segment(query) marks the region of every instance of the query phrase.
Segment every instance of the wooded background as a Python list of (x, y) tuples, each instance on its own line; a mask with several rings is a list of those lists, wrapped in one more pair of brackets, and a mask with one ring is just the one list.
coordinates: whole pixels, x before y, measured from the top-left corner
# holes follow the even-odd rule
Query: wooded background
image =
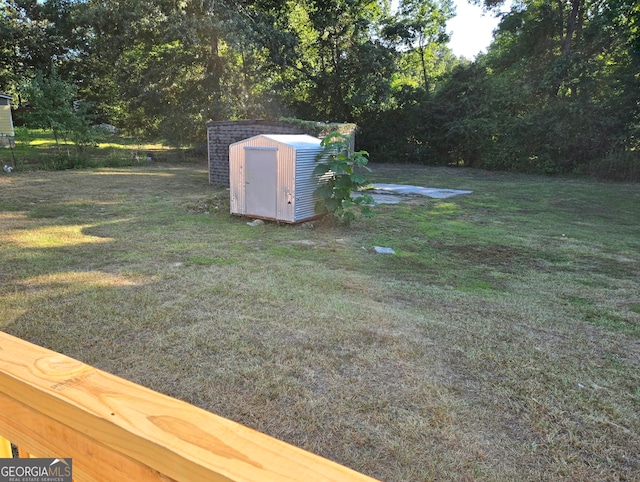
[[(95, 122), (108, 122), (134, 135), (162, 136), (175, 145), (206, 142), (206, 120), (291, 117), (359, 124), (358, 148), (369, 150), (372, 161), (452, 165), (543, 173), (582, 173), (629, 181), (640, 180), (640, 4), (635, 0), (519, 0), (503, 15), (488, 52), (471, 61), (455, 57), (447, 46), (446, 21), (456, 13), (450, 0), (402, 0), (394, 11), (389, 0), (50, 0), (3, 0), (0, 4), (0, 90), (14, 95), (14, 104), (30, 103), (40, 113), (23, 118), (34, 126), (54, 128), (57, 120), (43, 117), (43, 112), (67, 107), (71, 99), (84, 101), (83, 115)], [(504, 0), (483, 0), (485, 10), (504, 8)]]

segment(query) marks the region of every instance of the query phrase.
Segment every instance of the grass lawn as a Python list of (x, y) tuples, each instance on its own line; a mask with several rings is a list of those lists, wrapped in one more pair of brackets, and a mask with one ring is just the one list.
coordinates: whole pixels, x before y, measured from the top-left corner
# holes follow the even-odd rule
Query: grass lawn
[[(472, 195), (378, 207), (376, 218), (359, 220), (350, 228), (277, 225), (246, 226), (247, 219), (229, 216), (228, 190), (209, 187), (205, 164), (156, 164), (122, 168), (0, 173), (0, 329), (206, 409), (386, 481), (455, 480), (638, 480), (640, 476), (640, 186), (456, 169), (386, 165), (374, 166), (374, 181), (471, 190)], [(392, 247), (397, 255), (375, 255), (373, 246)]]
[(143, 141), (103, 131), (96, 131), (95, 136), (96, 145), (84, 147), (80, 152), (71, 140), (60, 138), (56, 141), (53, 132), (39, 129), (28, 129), (20, 127), (16, 129), (16, 144), (14, 149), (0, 149), (0, 167), (6, 164), (21, 170), (45, 169), (50, 170), (62, 170), (70, 168), (103, 167), (122, 167), (142, 164), (146, 164), (148, 154), (156, 160), (168, 162), (177, 161), (181, 162), (206, 159), (206, 149), (201, 146), (195, 149), (178, 149), (170, 147), (159, 141)]

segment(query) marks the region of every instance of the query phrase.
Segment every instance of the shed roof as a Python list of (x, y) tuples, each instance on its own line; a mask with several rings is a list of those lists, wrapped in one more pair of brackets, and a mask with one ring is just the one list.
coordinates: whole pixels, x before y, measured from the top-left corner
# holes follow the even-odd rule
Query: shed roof
[(264, 137), (285, 145), (289, 146), (295, 149), (316, 149), (320, 147), (321, 140), (315, 137), (306, 134), (298, 135), (273, 135), (267, 134), (256, 137)]
[(8, 99), (12, 99), (12, 96), (7, 94), (1, 93), (0, 91), (0, 97)]

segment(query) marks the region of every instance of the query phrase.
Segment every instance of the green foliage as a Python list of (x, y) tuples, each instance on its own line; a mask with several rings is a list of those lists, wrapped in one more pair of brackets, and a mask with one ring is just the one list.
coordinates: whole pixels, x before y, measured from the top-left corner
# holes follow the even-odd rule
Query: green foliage
[[(446, 22), (454, 12), (451, 0), (400, 0), (393, 12), (389, 0), (215, 1), (123, 0), (85, 1), (63, 0), (26, 1), (8, 0), (0, 3), (0, 90), (13, 94), (16, 100), (42, 106), (28, 116), (28, 125), (51, 129), (57, 138), (73, 140), (78, 152), (96, 143), (89, 113), (99, 122), (109, 122), (131, 135), (164, 138), (175, 147), (204, 141), (206, 120), (250, 118), (300, 118), (349, 122), (360, 126), (358, 145), (374, 153), (373, 161), (468, 166), (552, 174), (565, 172), (590, 173), (625, 179), (635, 178), (635, 153), (640, 151), (640, 8), (634, 0), (525, 0), (512, 3), (510, 11), (504, 11), (490, 51), (473, 62), (456, 59), (447, 46)], [(506, 3), (502, 0), (479, 0), (489, 12)], [(85, 103), (71, 110), (73, 100)]]
[(595, 166), (612, 165), (611, 158), (627, 159), (621, 152), (634, 152), (639, 148), (636, 126), (639, 114), (640, 84), (636, 74), (640, 66), (640, 57), (633, 52), (639, 33), (629, 28), (634, 21), (630, 1), (611, 2), (606, 10), (597, 9), (589, 0), (551, 2), (544, 0), (529, 0), (515, 7), (504, 16), (488, 54), (467, 67), (461, 67), (439, 91), (434, 100), (449, 113), (440, 134), (450, 147), (445, 154), (451, 162), (478, 167), (550, 174), (595, 172)]
[(51, 75), (45, 76), (41, 73), (23, 86), (22, 91), (24, 97), (30, 103), (32, 110), (25, 115), (25, 122), (28, 127), (49, 130), (53, 132), (56, 142), (70, 138), (74, 143), (76, 150), (80, 152), (86, 147), (95, 145), (97, 133), (91, 126), (92, 117), (89, 113), (89, 105), (83, 102), (76, 102), (77, 87), (65, 81), (54, 71)]
[[(436, 165), (453, 165), (548, 174), (569, 173), (589, 173), (629, 181), (637, 179), (636, 153), (640, 151), (638, 120), (640, 116), (640, 28), (640, 8), (628, 0), (610, 1), (605, 9), (598, 8), (588, 0), (551, 2), (546, 0), (527, 0), (516, 5), (504, 16), (489, 52), (472, 63), (458, 63), (428, 95), (417, 95), (407, 82), (395, 95), (397, 107), (371, 115), (361, 126), (360, 144), (376, 152), (375, 162), (413, 162)], [(500, 3), (486, 1), (487, 8)]]
[[(96, 129), (97, 140), (107, 145), (90, 146), (84, 147), (80, 152), (70, 139), (56, 144), (52, 132), (39, 129), (34, 130), (19, 126), (16, 130), (16, 144), (14, 150), (15, 162), (14, 166), (19, 170), (60, 170), (105, 167), (120, 167), (136, 165), (141, 162), (148, 162), (135, 155), (141, 150), (157, 150), (160, 146), (152, 144), (142, 147), (132, 139), (109, 133)], [(186, 160), (182, 151), (165, 151), (169, 160)]]
[(318, 137), (325, 137), (335, 132), (349, 136), (353, 136), (357, 128), (356, 124), (350, 123), (328, 123), (315, 121), (311, 121), (288, 117), (280, 117), (280, 121), (300, 127), (303, 130), (311, 135)]
[[(306, 0), (302, 2), (211, 0), (178, 2), (142, 0), (92, 1), (46, 0), (42, 2), (10, 2), (2, 8), (3, 21), (0, 36), (7, 41), (0, 55), (15, 79), (34, 78), (34, 72), (42, 72), (45, 79), (54, 71), (75, 90), (75, 98), (91, 102), (98, 121), (112, 123), (129, 134), (147, 137), (160, 135), (176, 146), (203, 139), (206, 120), (286, 116), (360, 123), (394, 105), (393, 82), (411, 82), (415, 73), (415, 55), (405, 52), (407, 42), (399, 37), (384, 37), (381, 33), (390, 16), (389, 2), (377, 0)], [(437, 38), (426, 47), (426, 66), (431, 70), (431, 53), (435, 44), (443, 45), (444, 39)], [(423, 24), (434, 24), (426, 17), (433, 13), (436, 3), (428, 2), (427, 8), (421, 8)], [(14, 80), (12, 91), (21, 94)], [(410, 73), (398, 75), (401, 69)]]
[(53, 154), (42, 158), (40, 167), (45, 170), (57, 170), (80, 169), (86, 168), (91, 165), (90, 160), (85, 156), (65, 154)]
[(73, 109), (73, 102), (77, 89), (72, 85), (64, 81), (57, 75), (46, 77), (41, 72), (22, 87), (21, 91), (33, 109), (25, 117), (27, 126), (31, 128), (39, 128), (52, 131), (57, 141), (75, 125), (76, 121)]
[(616, 152), (611, 152), (601, 159), (597, 159), (591, 162), (586, 169), (588, 173), (600, 179), (609, 179), (618, 181), (635, 182), (640, 182), (640, 151), (636, 150), (623, 150)]
[(434, 74), (439, 70), (436, 66), (442, 53), (441, 46), (448, 41), (446, 22), (454, 16), (454, 8), (451, 0), (435, 1), (401, 0), (397, 13), (387, 21), (383, 29), (383, 36), (405, 49), (405, 58), (411, 62), (415, 57), (418, 61), (413, 63), (414, 76), (420, 79), (420, 84), (427, 93), (430, 89), (430, 84), (434, 79)]
[(36, 135), (34, 131), (25, 127), (15, 127), (15, 139), (16, 143), (21, 143), (29, 147), (32, 141), (36, 139)]
[(12, 0), (3, 0), (0, 4), (0, 91), (18, 92), (19, 86), (24, 82), (33, 77), (35, 72), (51, 73), (52, 65), (51, 59), (62, 58), (70, 45), (63, 32), (65, 23), (61, 14), (69, 1), (60, 0), (43, 2)]
[(385, 2), (370, 0), (307, 0), (300, 2), (286, 2), (277, 19), (277, 31), (271, 26), (263, 25), (257, 33), (256, 40), (268, 55), (267, 59), (274, 64), (280, 73), (273, 86), (282, 92), (282, 101), (292, 109), (298, 117), (358, 123), (372, 105), (383, 106), (389, 102), (391, 80), (396, 69), (394, 50), (383, 43), (379, 34), (385, 11)]
[(368, 159), (367, 151), (349, 152), (350, 137), (334, 131), (320, 142), (324, 150), (317, 156), (318, 163), (314, 171), (324, 183), (320, 184), (314, 193), (317, 199), (316, 211), (327, 215), (336, 222), (347, 225), (356, 219), (357, 212), (366, 217), (372, 216), (371, 206), (375, 203), (369, 194), (353, 196), (357, 191), (368, 183), (366, 177), (356, 170), (360, 169), (371, 170), (367, 167)]

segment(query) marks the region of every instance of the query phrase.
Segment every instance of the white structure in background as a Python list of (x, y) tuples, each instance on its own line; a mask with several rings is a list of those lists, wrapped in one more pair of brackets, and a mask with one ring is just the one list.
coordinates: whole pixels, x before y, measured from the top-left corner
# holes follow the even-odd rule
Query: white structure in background
[(320, 139), (307, 135), (259, 135), (231, 144), (229, 148), (230, 198), (230, 212), (234, 214), (289, 223), (303, 222), (316, 217), (314, 192), (321, 179), (312, 173), (317, 165), (316, 158), (322, 150)]
[(10, 101), (11, 103), (11, 96), (1, 93), (0, 94), (0, 146), (13, 146), (15, 134), (12, 118)]

